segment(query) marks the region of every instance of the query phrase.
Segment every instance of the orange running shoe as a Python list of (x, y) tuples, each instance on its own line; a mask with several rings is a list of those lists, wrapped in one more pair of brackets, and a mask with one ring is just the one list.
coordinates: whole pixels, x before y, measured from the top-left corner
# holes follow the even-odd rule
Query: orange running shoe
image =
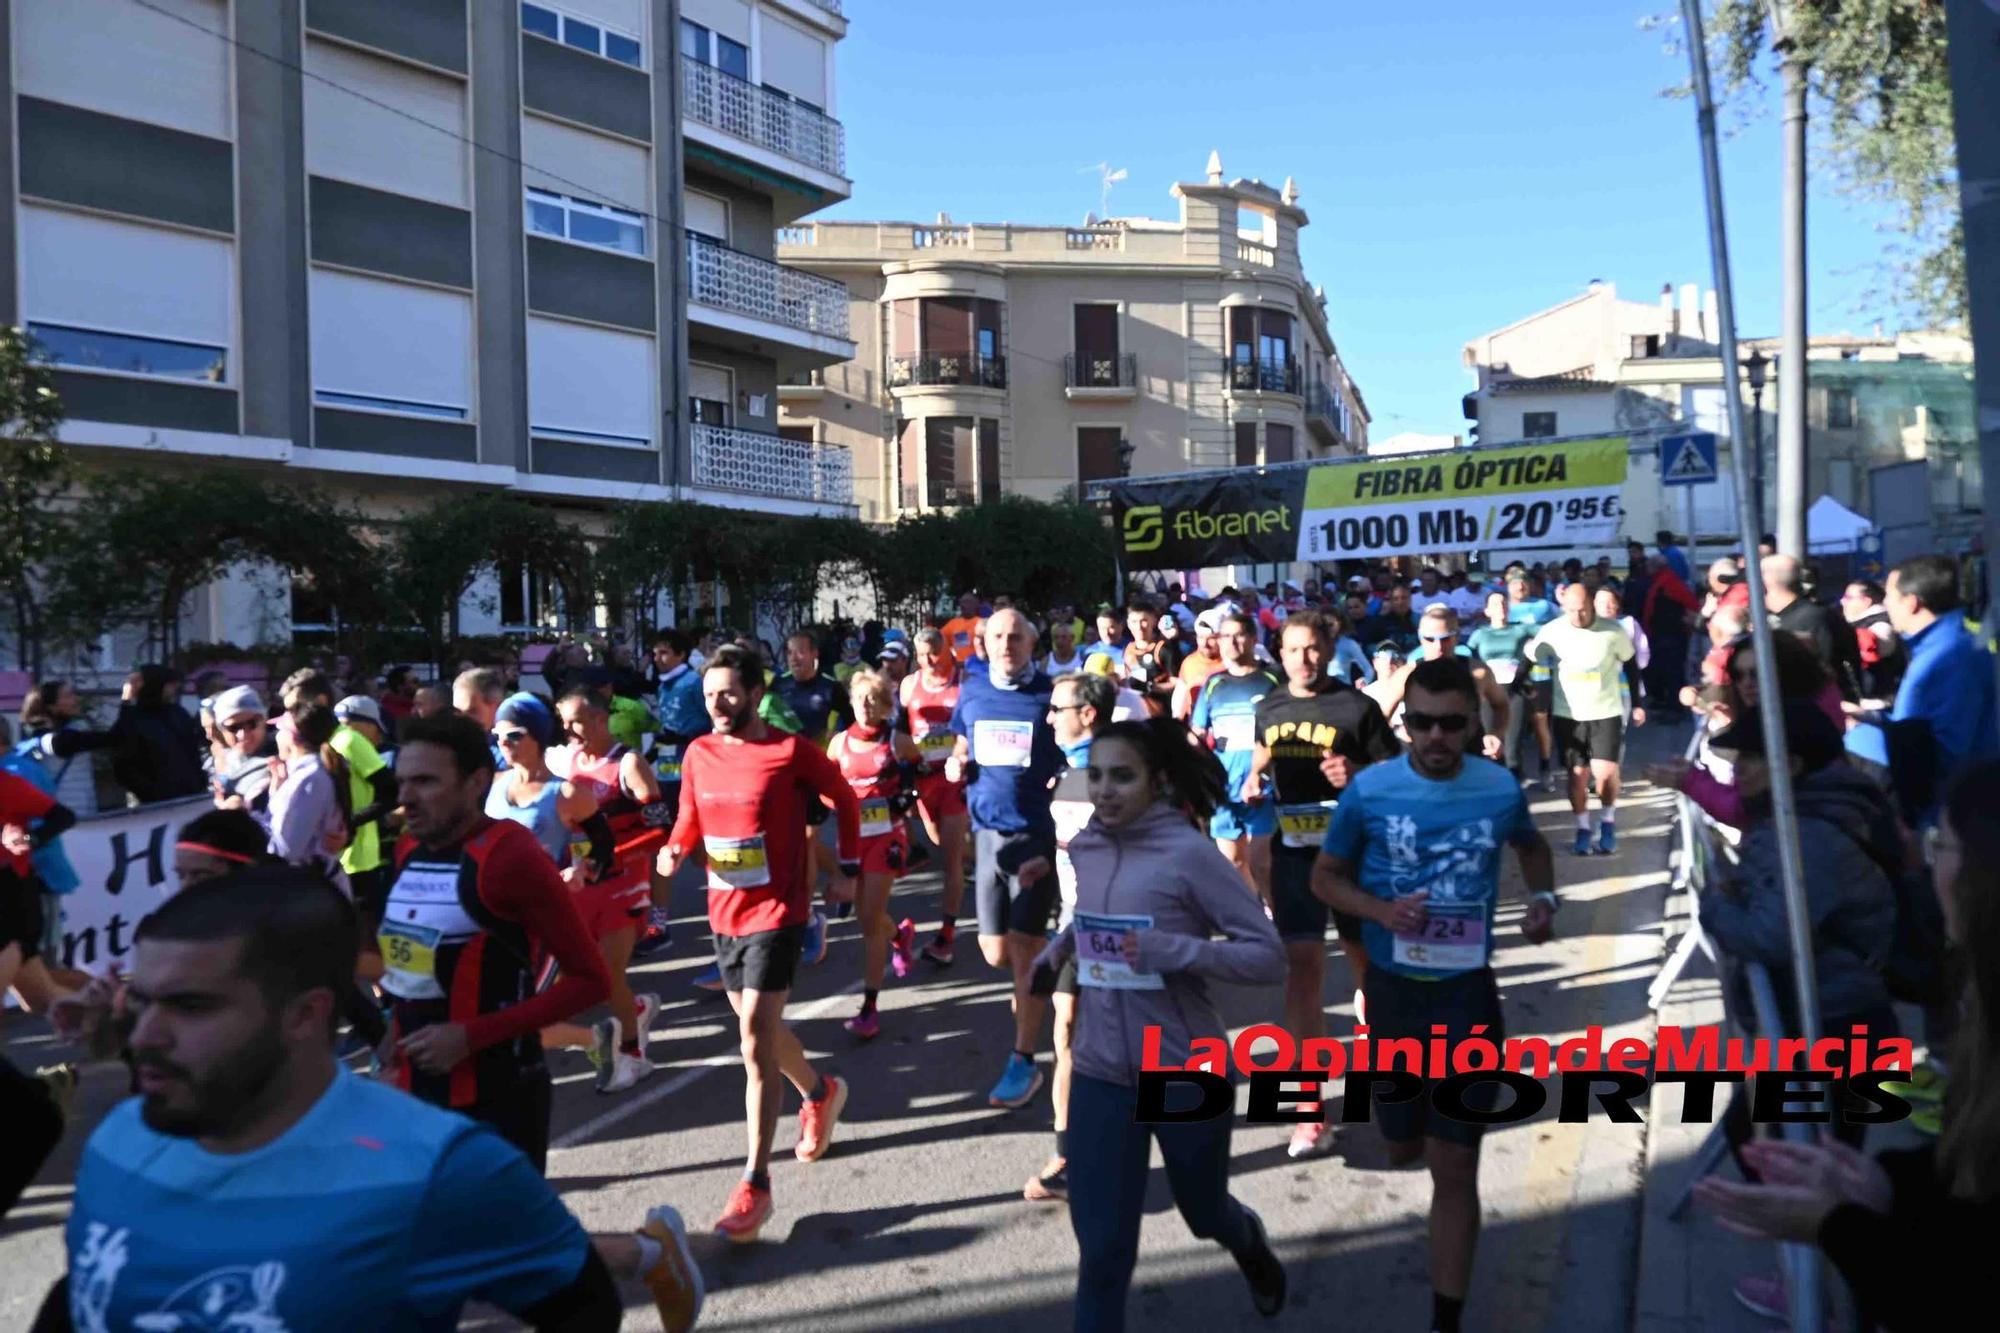
[(643, 1277), (659, 1309), (664, 1333), (685, 1333), (696, 1325), (704, 1302), (705, 1290), (702, 1275), (689, 1250), (685, 1227), (678, 1210), (662, 1204), (648, 1211), (646, 1223), (639, 1230), (660, 1244), (661, 1258)]
[(737, 1243), (753, 1242), (774, 1210), (770, 1189), (754, 1187), (749, 1181), (739, 1181), (732, 1192), (724, 1212), (715, 1225), (715, 1231), (725, 1239)]
[(807, 1099), (800, 1108), (800, 1136), (794, 1153), (801, 1162), (815, 1162), (826, 1153), (831, 1144), (834, 1130), (847, 1100), (849, 1089), (845, 1081), (830, 1075), (824, 1075), (829, 1090), (823, 1100), (817, 1102)]

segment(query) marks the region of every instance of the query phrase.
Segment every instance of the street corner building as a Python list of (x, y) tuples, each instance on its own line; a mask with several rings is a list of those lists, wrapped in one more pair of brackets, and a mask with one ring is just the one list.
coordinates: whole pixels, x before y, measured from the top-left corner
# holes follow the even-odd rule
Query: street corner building
[(823, 221), (781, 229), (778, 254), (786, 264), (846, 284), (855, 357), (780, 386), (783, 430), (852, 452), (860, 515), (876, 521), (1013, 494), (1051, 500), (1106, 479), (1355, 456), (1367, 452), (1369, 416), (1363, 399), (1333, 339), (1324, 290), (1307, 280), (1298, 237), (1308, 220), (1297, 185), (1228, 178), (1212, 153), (1203, 178), (1172, 185), (1178, 220), (1088, 216), (1078, 225), (928, 221)]
[[(53, 366), (66, 417), (62, 435), (88, 469), (231, 468), (306, 484), (386, 521), (456, 489), (509, 490), (549, 506), (585, 533), (612, 502), (680, 499), (771, 514), (853, 514), (853, 471), (846, 451), (779, 425), (779, 385), (852, 358), (848, 295), (837, 281), (776, 262), (775, 231), (849, 196), (834, 57), (849, 24), (834, 0), (0, 0), (9, 129), (0, 317), (27, 328)], [(279, 639), (315, 615), (277, 581), (235, 575), (195, 598), (196, 638), (242, 643)], [(524, 569), (498, 570), (465, 597), (463, 632), (494, 633), (550, 624), (553, 590)]]

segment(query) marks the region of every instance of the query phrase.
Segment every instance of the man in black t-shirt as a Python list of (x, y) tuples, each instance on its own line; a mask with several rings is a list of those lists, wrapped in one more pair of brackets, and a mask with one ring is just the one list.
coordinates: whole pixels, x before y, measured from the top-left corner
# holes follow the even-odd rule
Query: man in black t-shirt
[(1802, 564), (1793, 556), (1774, 554), (1763, 557), (1760, 567), (1766, 593), (1766, 606), (1772, 629), (1793, 633), (1809, 644), (1848, 702), (1861, 698), (1861, 664), (1855, 631), (1840, 614), (1805, 595)]
[[(1278, 812), (1278, 834), (1271, 858), (1272, 913), (1287, 952), (1286, 1027), (1301, 1041), (1327, 1036), (1323, 1004), (1326, 924), (1333, 916), (1359, 990), (1365, 966), (1360, 919), (1334, 913), (1311, 892), (1311, 872), (1340, 791), (1360, 767), (1399, 754), (1400, 747), (1378, 705), (1364, 693), (1325, 674), (1332, 650), (1331, 626), (1317, 613), (1291, 615), (1280, 635), (1280, 657), (1286, 678), (1285, 688), (1268, 693), (1257, 705), (1254, 757), (1239, 799), (1275, 802)], [(1296, 1124), (1288, 1151), (1293, 1158), (1322, 1155), (1332, 1149), (1332, 1127), (1323, 1119)]]
[(1393, 642), (1408, 656), (1413, 656), (1420, 646), (1420, 635), (1413, 611), (1411, 589), (1399, 578), (1384, 594), (1380, 611), (1362, 622), (1357, 631), (1359, 642), (1371, 646), (1384, 642)]

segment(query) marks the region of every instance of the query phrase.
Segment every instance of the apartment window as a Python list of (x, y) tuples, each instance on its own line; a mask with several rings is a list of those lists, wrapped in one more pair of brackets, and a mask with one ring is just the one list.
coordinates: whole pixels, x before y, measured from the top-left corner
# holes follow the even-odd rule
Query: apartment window
[(596, 21), (588, 20), (542, 5), (523, 2), (521, 6), (521, 19), (523, 30), (572, 47), (634, 67), (643, 68), (643, 45), (638, 37)]
[(30, 3), (13, 6), (15, 92), (218, 139), (233, 138), (230, 20), (227, 0), (174, 0), (141, 5), (133, 0), (60, 0), (56, 3)]
[(162, 378), (194, 380), (220, 384), (226, 381), (227, 352), (224, 347), (29, 321), (27, 329), (39, 349), (54, 365)]
[(1630, 340), (1630, 358), (1635, 359), (1644, 359), (1660, 356), (1661, 344), (1660, 335), (1633, 335)]
[(692, 362), (689, 368), (689, 420), (694, 423), (725, 427), (730, 424), (733, 395), (733, 379), (729, 369)]
[(559, 582), (523, 562), (509, 561), (498, 565), (499, 617), (503, 629), (519, 631), (560, 627), (564, 620), (564, 600)]
[(744, 81), (749, 80), (748, 46), (687, 19), (681, 21), (681, 51), (685, 55)]
[(1236, 306), (1229, 309), (1230, 353), (1232, 368), (1232, 388), (1297, 392), (1297, 371), (1291, 360), (1293, 319), (1289, 312), (1250, 306)]
[(229, 350), (233, 345), (236, 294), (234, 246), (227, 240), (25, 203), (20, 210), (22, 312), (29, 331), (51, 359), (61, 366), (171, 379), (223, 383), (229, 380)]
[(460, 420), (471, 417), (473, 372), (472, 303), (469, 295), (322, 269), (312, 269), (309, 281), (310, 350), (315, 401), (320, 405)]
[(730, 237), (729, 206), (723, 199), (693, 190), (687, 190), (684, 195), (684, 228), (691, 235), (699, 236), (721, 245), (727, 245)]
[(1551, 438), (1557, 436), (1557, 414), (1553, 412), (1525, 412), (1523, 416), (1522, 434), (1524, 438)]
[(826, 45), (820, 38), (780, 17), (767, 7), (760, 16), (760, 80), (764, 87), (814, 110), (822, 110), (827, 102), (826, 67)]
[(1001, 492), (998, 419), (982, 418), (978, 424), (978, 498), (983, 504), (997, 500)]
[(635, 212), (530, 187), (526, 191), (526, 217), (528, 231), (587, 245), (642, 257), (647, 254), (645, 217)]
[(1120, 447), (1124, 439), (1123, 428), (1115, 426), (1087, 426), (1077, 428), (1077, 472), (1079, 483), (1116, 478), (1123, 474)]
[(1234, 425), (1235, 443), (1235, 462), (1237, 466), (1255, 466), (1259, 461), (1256, 423), (1252, 421), (1239, 421)]
[(1826, 427), (1832, 429), (1852, 429), (1855, 424), (1855, 398), (1852, 390), (1843, 388), (1831, 388), (1826, 391)]
[(922, 508), (923, 500), (922, 488), (924, 476), (924, 422), (916, 419), (904, 419), (897, 423), (897, 453), (900, 506), (906, 509)]
[(1270, 423), (1265, 426), (1265, 461), (1272, 464), (1290, 462), (1296, 458), (1294, 428), (1287, 424)]
[(968, 504), (995, 500), (1001, 492), (997, 420), (984, 418), (946, 417), (926, 419), (924, 473), (928, 486), (927, 504), (933, 506)]
[(898, 387), (910, 384), (957, 384), (1005, 388), (1005, 364), (997, 352), (1001, 303), (984, 298), (938, 297), (893, 302), (891, 314), (891, 384)]
[(465, 209), (470, 207), (465, 83), (314, 37), (306, 41), (303, 80), (305, 156), (309, 173)]
[(1075, 357), (1077, 366), (1076, 383), (1080, 386), (1109, 387), (1119, 385), (1120, 328), (1118, 306), (1109, 304), (1077, 304), (1073, 312)]
[(651, 449), (654, 445), (656, 414), (654, 390), (659, 374), (653, 338), (531, 315), (527, 326), (529, 412), (531, 433), (608, 446)]

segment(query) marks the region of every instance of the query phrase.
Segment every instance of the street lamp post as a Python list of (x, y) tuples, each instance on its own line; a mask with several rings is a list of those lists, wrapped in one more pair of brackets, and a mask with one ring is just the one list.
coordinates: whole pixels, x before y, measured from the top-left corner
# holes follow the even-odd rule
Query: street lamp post
[(1745, 365), (1752, 396), (1752, 420), (1754, 475), (1754, 489), (1753, 506), (1759, 533), (1765, 532), (1765, 458), (1761, 406), (1761, 398), (1766, 382), (1770, 361), (1760, 349), (1755, 349)]
[(1807, 442), (1806, 403), (1807, 373), (1807, 297), (1806, 174), (1807, 68), (1796, 46), (1796, 0), (1769, 0), (1774, 48), (1780, 57), (1783, 88), (1781, 248), (1781, 349), (1779, 359), (1779, 385), (1775, 531), (1779, 550), (1803, 559), (1807, 549), (1806, 520)]

